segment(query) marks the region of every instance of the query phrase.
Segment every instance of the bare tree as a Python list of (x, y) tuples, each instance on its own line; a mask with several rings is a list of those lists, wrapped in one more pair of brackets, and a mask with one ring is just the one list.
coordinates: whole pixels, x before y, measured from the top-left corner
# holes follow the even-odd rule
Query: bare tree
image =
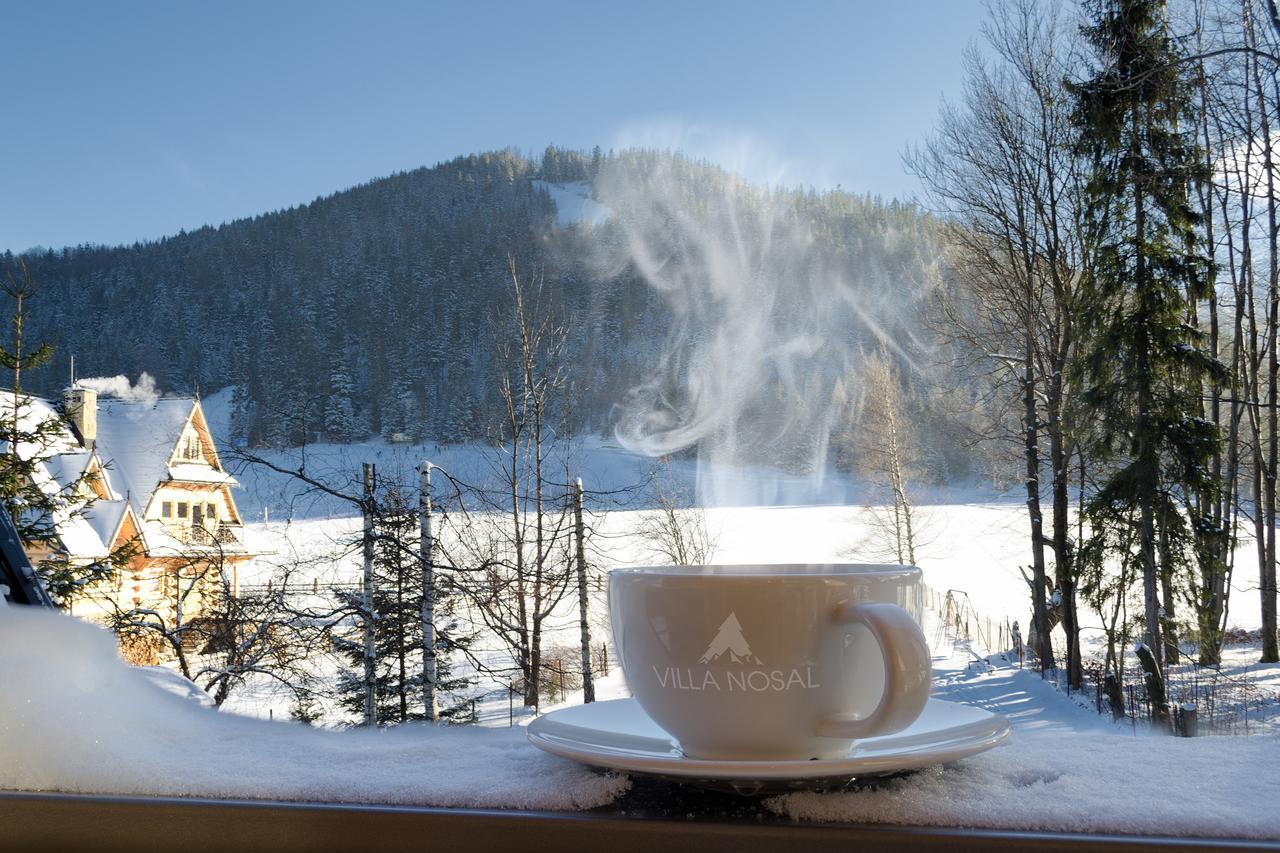
[[(1209, 381), (1204, 389), (1205, 417), (1217, 425), (1224, 439), (1213, 460), (1213, 473), (1225, 484), (1220, 493), (1188, 496), (1198, 567), (1191, 599), (1196, 611), (1200, 661), (1219, 663), (1241, 517), (1250, 519), (1259, 568), (1264, 662), (1280, 659), (1276, 626), (1276, 576), (1277, 450), (1278, 322), (1280, 318), (1280, 212), (1277, 208), (1277, 161), (1274, 136), (1280, 121), (1280, 83), (1276, 63), (1267, 57), (1280, 45), (1272, 11), (1253, 0), (1198, 0), (1183, 27), (1195, 33), (1194, 68), (1199, 100), (1199, 140), (1214, 177), (1194, 188), (1204, 223), (1214, 293), (1188, 321), (1206, 324), (1210, 351), (1228, 367), (1225, 381)], [(1220, 322), (1219, 311), (1227, 314), (1229, 325)]]
[[(948, 216), (947, 241), (955, 272), (955, 288), (940, 294), (939, 314), (959, 351), (990, 365), (989, 379), (1019, 405), (1032, 562), (1032, 635), (1042, 639), (1038, 654), (1042, 667), (1055, 665), (1049, 641), (1050, 605), (1044, 593), (1056, 585), (1067, 646), (1068, 682), (1077, 687), (1081, 679), (1073, 542), (1070, 533), (1070, 465), (1077, 439), (1071, 427), (1075, 393), (1066, 370), (1078, 343), (1075, 323), (1077, 282), (1090, 257), (1080, 224), (1083, 175), (1080, 159), (1074, 154), (1069, 100), (1062, 85), (1071, 64), (1071, 24), (1059, 20), (1056, 5), (1038, 0), (1021, 0), (993, 8), (984, 33), (990, 53), (971, 52), (967, 58), (963, 102), (945, 108), (933, 140), (907, 158), (911, 168), (921, 177), (938, 209)], [(1041, 478), (1046, 467), (1051, 478), (1052, 534), (1045, 536)], [(1052, 581), (1048, 573), (1047, 546), (1052, 546), (1054, 561)]]
[(653, 479), (653, 492), (656, 508), (641, 513), (634, 533), (644, 544), (651, 559), (674, 565), (703, 565), (713, 561), (718, 543), (718, 535), (711, 529), (705, 509), (694, 506), (687, 489), (680, 488), (671, 472), (668, 462), (664, 462), (662, 471)]
[(523, 684), (525, 706), (539, 706), (543, 640), (548, 620), (573, 588), (573, 493), (559, 430), (566, 413), (566, 380), (561, 359), (566, 330), (556, 317), (551, 289), (541, 274), (522, 279), (512, 258), (510, 266), (512, 304), (498, 355), (504, 367), (499, 388), (505, 417), (491, 434), (496, 455), (495, 478), (501, 485), (497, 489), (472, 488), (468, 494), (485, 511), (455, 511), (451, 528), (458, 542), (452, 563), (454, 582), (466, 596), (483, 623), (509, 650)]
[(216, 706), (221, 706), (237, 688), (254, 676), (264, 677), (288, 688), (298, 699), (315, 692), (307, 660), (321, 643), (317, 626), (286, 602), (305, 567), (279, 566), (266, 587), (241, 593), (233, 588), (227, 558), (215, 542), (211, 547), (195, 547), (165, 562), (157, 579), (162, 591), (162, 602), (150, 607), (116, 607), (111, 618), (112, 626), (125, 644), (136, 651), (149, 648), (159, 657), (176, 660), (180, 673), (210, 693)]
[(880, 487), (890, 499), (883, 508), (872, 503), (869, 508), (874, 526), (892, 558), (900, 564), (916, 565), (920, 532), (918, 511), (913, 505), (910, 493), (920, 459), (919, 442), (904, 412), (901, 382), (887, 352), (882, 349), (871, 354), (865, 361), (862, 375), (864, 394), (860, 417), (854, 432), (858, 463), (868, 481)]

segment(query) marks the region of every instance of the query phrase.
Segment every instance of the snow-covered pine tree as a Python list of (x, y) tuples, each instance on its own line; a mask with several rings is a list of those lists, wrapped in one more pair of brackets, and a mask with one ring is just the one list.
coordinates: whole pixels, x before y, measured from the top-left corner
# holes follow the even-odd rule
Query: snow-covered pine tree
[(254, 416), (254, 406), (246, 383), (239, 383), (234, 388), (232, 394), (230, 424), (231, 434), (228, 438), (235, 442), (248, 439)]
[(347, 360), (343, 359), (336, 363), (329, 377), (329, 395), (326, 402), (324, 428), (327, 437), (334, 442), (344, 443), (352, 441), (359, 437), (356, 422), (355, 405), (353, 401), (355, 386), (346, 364)]

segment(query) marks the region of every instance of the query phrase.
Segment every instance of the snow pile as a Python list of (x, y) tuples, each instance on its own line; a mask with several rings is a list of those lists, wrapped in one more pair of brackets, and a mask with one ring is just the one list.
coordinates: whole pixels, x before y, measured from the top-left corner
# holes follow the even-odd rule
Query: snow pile
[(933, 768), (887, 783), (883, 788), (834, 794), (800, 793), (773, 798), (765, 806), (792, 819), (1036, 830), (1268, 838), (1280, 838), (1280, 815), (1275, 806), (1280, 795), (1280, 742), (1273, 737), (1184, 739), (1106, 735), (1029, 734), (1017, 731), (1006, 745), (946, 768)]
[(1033, 672), (1007, 665), (977, 675), (967, 668), (972, 659), (963, 645), (935, 647), (935, 696), (1003, 713), (1015, 728), (1012, 739), (994, 750), (947, 767), (933, 768), (888, 782), (879, 788), (827, 794), (807, 792), (774, 797), (764, 803), (769, 810), (799, 820), (972, 827), (1001, 829), (1231, 837), (1280, 838), (1280, 739), (1275, 736), (1179, 738), (1155, 735), (1126, 721), (1117, 724), (1071, 702)]
[(148, 679), (151, 683), (169, 693), (204, 707), (215, 707), (214, 699), (203, 689), (174, 670), (158, 665), (137, 667), (134, 671)]
[(112, 637), (103, 630), (63, 615), (13, 606), (0, 613), (0, 788), (92, 793), (550, 809), (588, 808), (608, 803), (630, 787), (626, 778), (600, 775), (539, 751), (526, 742), (524, 730), (406, 726), (387, 731), (323, 731), (283, 722), (273, 723), (214, 712), (159, 688), (117, 658)]

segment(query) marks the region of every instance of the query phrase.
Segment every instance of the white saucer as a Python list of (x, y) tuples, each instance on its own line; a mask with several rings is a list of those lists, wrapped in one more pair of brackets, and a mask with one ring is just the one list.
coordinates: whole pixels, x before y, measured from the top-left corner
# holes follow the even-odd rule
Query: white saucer
[(540, 716), (527, 725), (527, 737), (538, 748), (591, 766), (752, 793), (765, 789), (822, 787), (830, 783), (846, 783), (856, 777), (879, 776), (951, 762), (990, 749), (1007, 739), (1011, 726), (1003, 716), (975, 707), (931, 698), (921, 716), (906, 729), (894, 734), (855, 741), (846, 757), (825, 760), (737, 761), (695, 759), (684, 756), (676, 740), (651, 719), (633, 698), (566, 707)]

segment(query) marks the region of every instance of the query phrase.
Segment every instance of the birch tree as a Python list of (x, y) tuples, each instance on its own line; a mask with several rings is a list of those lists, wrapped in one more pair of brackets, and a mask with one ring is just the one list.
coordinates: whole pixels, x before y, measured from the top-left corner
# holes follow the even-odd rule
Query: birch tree
[(872, 506), (873, 521), (894, 560), (899, 564), (916, 565), (920, 518), (910, 496), (911, 485), (920, 457), (919, 444), (904, 411), (900, 378), (885, 350), (879, 350), (868, 357), (864, 364), (861, 377), (864, 393), (861, 416), (855, 431), (859, 464), (868, 480), (877, 485), (887, 494), (890, 503), (883, 510)]

